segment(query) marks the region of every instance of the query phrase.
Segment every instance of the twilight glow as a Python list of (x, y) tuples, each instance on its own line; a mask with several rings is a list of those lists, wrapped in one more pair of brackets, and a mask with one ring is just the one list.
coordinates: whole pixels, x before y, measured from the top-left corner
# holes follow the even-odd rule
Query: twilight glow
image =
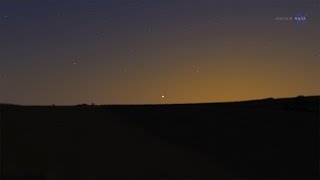
[[(144, 104), (187, 103), (233, 101), (271, 97), (288, 97), (302, 95), (320, 95), (320, 74), (320, 1), (314, 0), (299, 1), (291, 0), (256, 1), (252, 0), (153, 0), (32, 0), (28, 1), (14, 0), (2, 0), (0, 4), (0, 102), (5, 103), (46, 105), (50, 104), (69, 105), (84, 103), (107, 104)], [(306, 22), (302, 24), (284, 18), (293, 16), (302, 11), (306, 16)]]

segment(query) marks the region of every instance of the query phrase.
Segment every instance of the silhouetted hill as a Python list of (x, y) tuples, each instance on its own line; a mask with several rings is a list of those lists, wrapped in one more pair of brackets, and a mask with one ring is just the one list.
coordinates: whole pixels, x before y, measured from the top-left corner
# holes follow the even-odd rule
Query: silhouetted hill
[(2, 179), (123, 179), (235, 179), (240, 178), (249, 179), (319, 179), (319, 104), (320, 96), (306, 97), (301, 96), (296, 98), (274, 99), (270, 98), (261, 100), (227, 103), (187, 104), (179, 105), (115, 105), (93, 106), (89, 105), (69, 106), (26, 106), (0, 105), (1, 135), (1, 171)]

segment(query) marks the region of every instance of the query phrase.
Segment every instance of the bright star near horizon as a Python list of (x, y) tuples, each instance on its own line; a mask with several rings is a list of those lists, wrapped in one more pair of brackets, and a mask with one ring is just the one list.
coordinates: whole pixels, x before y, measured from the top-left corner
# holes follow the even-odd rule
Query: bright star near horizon
[[(90, 96), (95, 96), (95, 104), (168, 104), (237, 101), (269, 97), (289, 97), (298, 94), (309, 95), (320, 92), (320, 83), (317, 83), (320, 76), (320, 72), (317, 68), (320, 62), (320, 49), (318, 39), (313, 37), (320, 27), (320, 23), (311, 22), (317, 18), (317, 8), (311, 4), (306, 11), (310, 12), (310, 23), (302, 27), (288, 24), (274, 23), (276, 16), (294, 16), (298, 9), (290, 6), (286, 10), (269, 15), (274, 9), (273, 4), (250, 0), (237, 4), (236, 11), (230, 12), (230, 3), (211, 1), (191, 1), (182, 5), (180, 1), (159, 1), (113, 0), (101, 1), (97, 0), (60, 2), (52, 0), (48, 3), (13, 1), (7, 0), (0, 14), (0, 25), (5, 28), (0, 30), (0, 54), (0, 103), (7, 100), (17, 104), (51, 104), (56, 98), (55, 105), (91, 104), (92, 100)], [(41, 91), (41, 96), (27, 96), (34, 91)], [(265, 7), (258, 13), (249, 7)], [(23, 89), (21, 96), (16, 95), (16, 89)], [(290, 0), (284, 0), (280, 4), (285, 7)], [(26, 66), (20, 68), (21, 63)]]

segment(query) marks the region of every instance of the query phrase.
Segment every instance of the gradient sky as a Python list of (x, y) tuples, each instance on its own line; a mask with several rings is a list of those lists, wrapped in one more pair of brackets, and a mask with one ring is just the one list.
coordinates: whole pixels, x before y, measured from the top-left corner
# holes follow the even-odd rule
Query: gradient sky
[[(233, 101), (272, 97), (289, 97), (301, 95), (320, 95), (320, 0), (180, 0), (0, 0), (0, 102), (28, 105), (46, 105), (50, 104), (69, 105), (85, 103), (106, 104), (137, 104), (188, 103)], [(299, 12), (307, 13), (307, 22), (302, 25), (292, 21), (276, 20), (277, 17), (291, 17)]]

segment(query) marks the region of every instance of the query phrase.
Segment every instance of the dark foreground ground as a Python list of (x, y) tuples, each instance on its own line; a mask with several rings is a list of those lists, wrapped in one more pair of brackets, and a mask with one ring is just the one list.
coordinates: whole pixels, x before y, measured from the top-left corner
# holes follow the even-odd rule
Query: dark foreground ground
[(49, 106), (45, 107), (1, 105), (1, 179), (6, 180), (26, 179), (31, 180), (50, 179), (54, 180), (67, 179), (88, 179), (92, 180), (109, 179), (258, 179), (319, 179), (319, 97), (301, 97), (288, 99), (270, 99), (233, 103), (177, 105), (123, 106), (87, 106), (59, 107)]

